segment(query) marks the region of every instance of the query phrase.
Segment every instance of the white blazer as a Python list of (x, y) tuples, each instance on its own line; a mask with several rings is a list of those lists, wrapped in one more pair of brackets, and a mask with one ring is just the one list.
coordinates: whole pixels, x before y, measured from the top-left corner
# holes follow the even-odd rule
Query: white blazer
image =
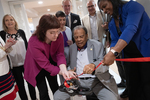
[[(103, 23), (102, 17), (99, 11), (97, 11), (96, 14), (97, 26), (97, 30), (100, 43), (101, 41), (102, 43), (103, 35), (107, 33), (104, 32), (106, 32), (104, 28), (101, 27), (101, 26)], [(87, 15), (85, 15), (82, 19), (82, 25), (86, 27), (88, 32), (88, 38), (91, 39), (92, 39), (92, 31), (91, 33), (92, 29), (91, 31), (90, 18), (88, 13)]]
[[(8, 73), (10, 68), (9, 65), (9, 63), (7, 57), (7, 53), (1, 49), (0, 50), (0, 76), (2, 76)], [(5, 44), (2, 38), (0, 36), (0, 46), (4, 46)], [(11, 62), (11, 61), (10, 60), (10, 62)]]

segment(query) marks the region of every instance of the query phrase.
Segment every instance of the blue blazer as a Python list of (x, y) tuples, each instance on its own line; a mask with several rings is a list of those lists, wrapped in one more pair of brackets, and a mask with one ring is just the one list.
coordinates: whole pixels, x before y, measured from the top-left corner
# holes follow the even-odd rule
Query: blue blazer
[(144, 57), (150, 57), (150, 20), (142, 5), (134, 1), (130, 1), (119, 8), (119, 17), (122, 21), (123, 22), (119, 23), (119, 27), (122, 33), (120, 36), (118, 35), (117, 30), (115, 23), (115, 21), (113, 17), (112, 17), (110, 22), (109, 23), (109, 29), (111, 36), (111, 47), (114, 47), (116, 44), (118, 40), (118, 39), (122, 39), (128, 43), (132, 40), (136, 45), (138, 49)]

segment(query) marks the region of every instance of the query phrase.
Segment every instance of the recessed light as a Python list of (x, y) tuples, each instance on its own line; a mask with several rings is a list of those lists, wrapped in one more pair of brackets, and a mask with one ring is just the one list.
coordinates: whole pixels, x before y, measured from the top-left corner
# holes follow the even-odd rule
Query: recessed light
[(50, 11), (50, 9), (47, 9), (47, 11)]
[(38, 4), (43, 4), (43, 1), (38, 1)]

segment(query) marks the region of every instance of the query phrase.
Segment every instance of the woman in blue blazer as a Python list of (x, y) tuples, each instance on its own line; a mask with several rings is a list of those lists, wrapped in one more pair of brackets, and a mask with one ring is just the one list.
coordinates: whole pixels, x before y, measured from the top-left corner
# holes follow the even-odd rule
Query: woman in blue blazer
[[(120, 0), (98, 0), (98, 4), (100, 9), (104, 11), (104, 13), (111, 15), (112, 17), (110, 21), (108, 26), (111, 37), (111, 50), (105, 56), (103, 60), (103, 65), (111, 65), (114, 61), (120, 52), (123, 51), (124, 55), (124, 58), (131, 58), (146, 57), (150, 57), (150, 20), (142, 5), (134, 1), (124, 2)], [(150, 94), (149, 96), (150, 88), (150, 62), (124, 62), (126, 69), (127, 84), (129, 91), (128, 90), (129, 100), (150, 100)]]

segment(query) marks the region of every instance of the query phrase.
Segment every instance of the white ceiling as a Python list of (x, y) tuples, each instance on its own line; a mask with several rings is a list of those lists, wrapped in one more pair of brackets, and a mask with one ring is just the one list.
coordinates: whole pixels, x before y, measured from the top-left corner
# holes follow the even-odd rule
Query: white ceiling
[[(23, 2), (23, 5), (24, 3), (26, 9), (27, 15), (29, 18), (38, 17), (46, 13), (49, 13), (55, 14), (57, 11), (62, 10), (63, 10), (61, 5), (62, 1), (63, 0), (6, 0), (9, 2), (15, 2), (15, 3), (19, 2)], [(142, 6), (144, 6), (146, 10), (150, 17), (150, 11), (149, 13), (150, 5), (149, 7), (150, 1), (150, 0), (134, 0), (137, 1), (142, 4), (144, 5)], [(77, 7), (81, 7), (79, 6), (82, 5), (82, 1), (84, 0), (76, 0), (76, 3)], [(38, 1), (43, 1), (43, 4), (39, 5), (41, 4), (38, 4)], [(78, 12), (78, 14), (83, 15), (81, 14), (80, 13), (80, 12), (82, 9), (81, 10), (76, 12)], [(47, 9), (52, 9), (48, 12)], [(84, 4), (83, 5), (84, 7)]]
[[(15, 3), (19, 2), (23, 2), (24, 5), (27, 13), (28, 18), (31, 18), (40, 16), (46, 13), (48, 13), (55, 14), (57, 11), (62, 10), (63, 12), (62, 5), (62, 0), (8, 0), (6, 1), (13, 2), (17, 2)], [(82, 1), (83, 0), (76, 0), (77, 5), (81, 5)], [(38, 1), (43, 1), (43, 4), (38, 4)], [(50, 11), (47, 11), (47, 9), (50, 9)]]
[[(56, 11), (63, 10), (61, 4), (62, 0), (40, 0), (42, 1), (43, 1), (43, 4), (38, 4), (38, 2), (39, 0), (37, 1), (24, 2), (25, 7), (26, 9), (27, 15), (29, 18), (34, 17), (36, 17), (42, 15), (46, 13), (53, 13), (53, 15)], [(47, 9), (50, 9), (50, 11), (47, 11)]]

